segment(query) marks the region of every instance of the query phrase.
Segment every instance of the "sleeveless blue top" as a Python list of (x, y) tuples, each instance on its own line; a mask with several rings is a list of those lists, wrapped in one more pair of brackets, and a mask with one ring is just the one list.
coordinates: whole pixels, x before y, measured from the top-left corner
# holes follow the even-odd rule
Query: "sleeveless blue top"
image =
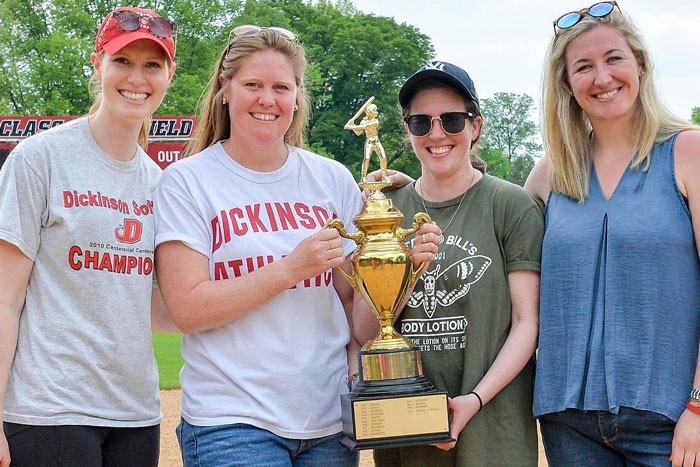
[(534, 416), (571, 409), (616, 411), (622, 406), (659, 413), (677, 421), (683, 410), (693, 383), (700, 335), (700, 265), (687, 203), (677, 187), (674, 170), (675, 136), (653, 148), (649, 171), (627, 168), (609, 200), (605, 199), (593, 165), (590, 177), (590, 193), (582, 204), (557, 192), (550, 195), (546, 211), (546, 230), (542, 250), (539, 354), (537, 364), (534, 406)]

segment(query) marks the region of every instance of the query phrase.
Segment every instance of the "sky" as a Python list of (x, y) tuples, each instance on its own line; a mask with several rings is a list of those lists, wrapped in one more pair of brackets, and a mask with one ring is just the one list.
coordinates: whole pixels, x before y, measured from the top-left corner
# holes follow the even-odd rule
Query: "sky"
[[(474, 81), (480, 98), (490, 97), (497, 92), (526, 93), (533, 97), (539, 108), (542, 66), (546, 50), (553, 33), (552, 21), (567, 12), (588, 7), (590, 0), (498, 0), (352, 0), (358, 10), (376, 15), (393, 17), (396, 22), (411, 24), (431, 38), (437, 58), (459, 65), (467, 71)], [(700, 0), (618, 0), (623, 11), (631, 16), (640, 29), (649, 48), (654, 67), (656, 82), (662, 100), (671, 111), (683, 119), (689, 119), (693, 108), (700, 106)]]

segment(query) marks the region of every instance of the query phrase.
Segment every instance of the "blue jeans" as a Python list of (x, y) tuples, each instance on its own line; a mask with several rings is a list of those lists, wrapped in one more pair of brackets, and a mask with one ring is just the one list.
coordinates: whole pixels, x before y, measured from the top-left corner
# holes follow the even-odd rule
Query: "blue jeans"
[(621, 407), (617, 415), (607, 411), (585, 411), (574, 409), (543, 415), (539, 418), (543, 442), (548, 462), (550, 467), (614, 466), (661, 466), (668, 467), (675, 424), (671, 419), (657, 413)]
[(184, 467), (225, 467), (244, 466), (279, 467), (357, 467), (360, 455), (351, 451), (340, 443), (342, 433), (314, 439), (291, 439), (280, 437), (269, 431), (246, 424), (238, 424), (214, 426), (194, 426), (182, 419), (175, 431), (180, 445)]

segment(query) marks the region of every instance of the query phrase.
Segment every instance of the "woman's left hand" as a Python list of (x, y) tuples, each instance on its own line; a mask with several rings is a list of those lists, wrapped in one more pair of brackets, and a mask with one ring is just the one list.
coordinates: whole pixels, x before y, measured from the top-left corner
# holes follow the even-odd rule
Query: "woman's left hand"
[[(480, 407), (479, 400), (473, 395), (466, 394), (455, 398), (448, 398), (448, 404), (452, 412), (452, 417), (450, 431), (450, 435), (453, 439), (457, 440), (461, 432), (474, 415), (479, 411)], [(455, 447), (456, 441), (447, 443), (437, 443), (433, 445), (442, 450), (449, 450)]]
[(415, 237), (410, 255), (411, 260), (415, 268), (419, 268), (422, 262), (435, 260), (440, 242), (441, 238), (441, 230), (436, 224), (430, 223), (423, 223), (415, 234)]
[(700, 415), (694, 413), (687, 409), (682, 414), (675, 428), (672, 446), (672, 465), (685, 467), (700, 466)]

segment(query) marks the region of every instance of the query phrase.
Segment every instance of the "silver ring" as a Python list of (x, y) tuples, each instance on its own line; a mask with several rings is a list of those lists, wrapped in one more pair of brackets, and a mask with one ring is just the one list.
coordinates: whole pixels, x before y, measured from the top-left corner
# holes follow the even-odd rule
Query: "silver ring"
[(423, 243), (427, 243), (425, 235), (426, 234), (422, 234), (422, 241)]

